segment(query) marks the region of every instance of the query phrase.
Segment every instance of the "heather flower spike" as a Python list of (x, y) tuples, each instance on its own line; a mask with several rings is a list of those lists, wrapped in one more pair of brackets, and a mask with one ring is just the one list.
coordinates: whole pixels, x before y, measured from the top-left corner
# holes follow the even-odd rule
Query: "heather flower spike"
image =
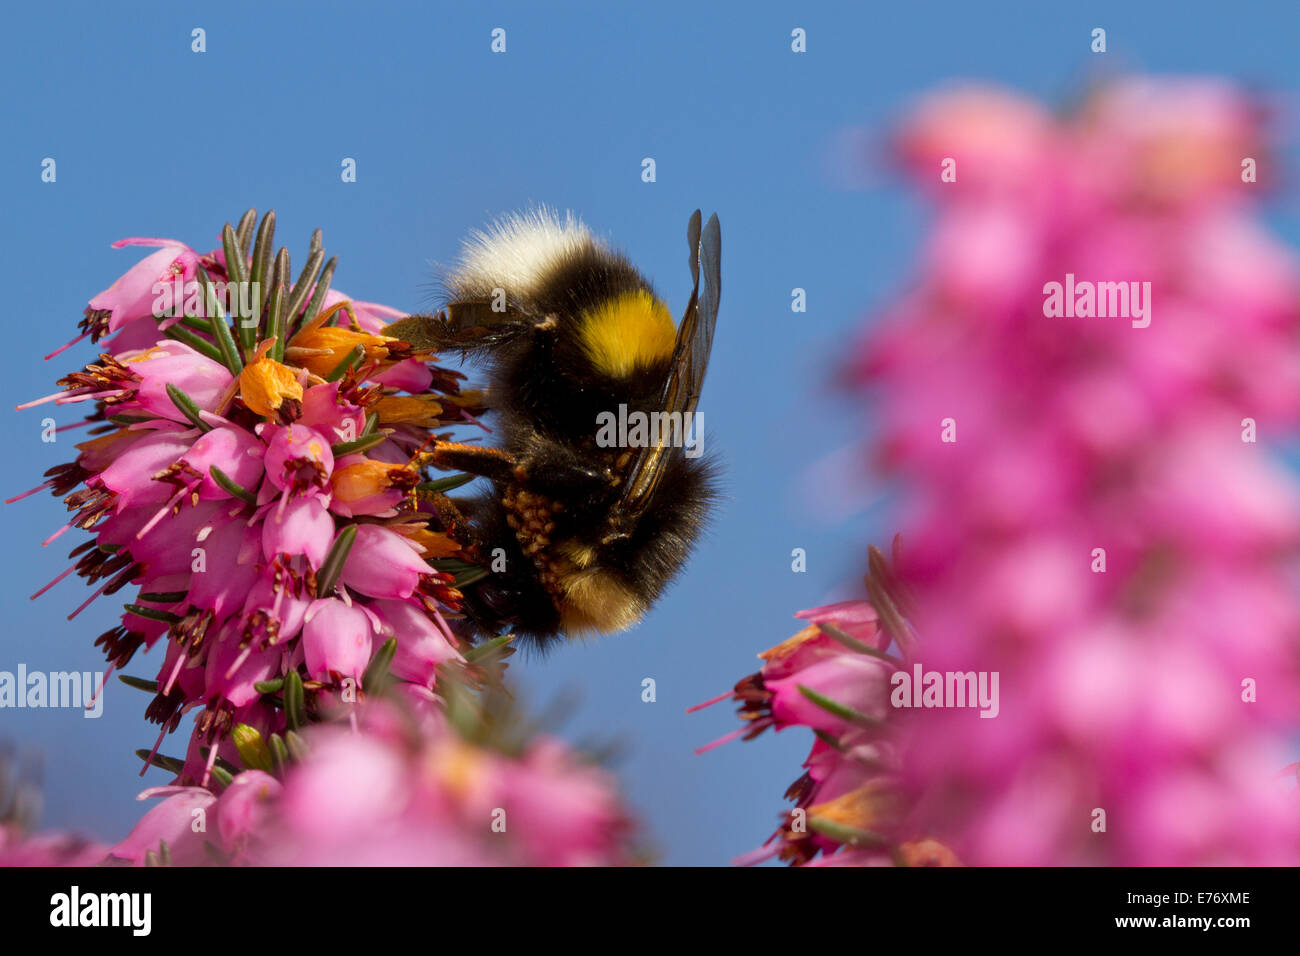
[(813, 730), (813, 747), (804, 765), (805, 772), (785, 793), (796, 804), (765, 844), (735, 862), (755, 864), (775, 857), (796, 865), (954, 865), (956, 855), (926, 834), (915, 832), (907, 815), (909, 801), (902, 776), (908, 748), (906, 712), (890, 707), (893, 674), (906, 669), (919, 644), (904, 611), (912, 606), (894, 568), (900, 546), (896, 537), (893, 563), (874, 547), (870, 548), (865, 587), (872, 601), (850, 601), (797, 612), (809, 624), (790, 639), (758, 655), (765, 662), (760, 671), (741, 680), (730, 693), (689, 709), (693, 711), (729, 699), (736, 701), (743, 727), (696, 751), (701, 753), (741, 736), (748, 741), (768, 730), (799, 726)]
[[(141, 650), (153, 650), (157, 669), (152, 678), (121, 675), (128, 684), (154, 695), (146, 714), (162, 731), (141, 762), (176, 774), (176, 786), (220, 787), (253, 762), (262, 773), (301, 747), (295, 733), (377, 693), (392, 694), (410, 682), (421, 706), (438, 708), (446, 668), (468, 668), (469, 643), (452, 628), (474, 558), (439, 522), (441, 495), (465, 478), (431, 473), (426, 449), (439, 429), (469, 424), (480, 407), (472, 393), (460, 394), (457, 372), (426, 369), (434, 357), (380, 331), (400, 311), (352, 299), (330, 287), (337, 261), (326, 258), (318, 229), (295, 280), (287, 249), (274, 247), (275, 215), (250, 212), (220, 231), (220, 248), (202, 254), (170, 238), (123, 240), (156, 249), (90, 304), (82, 330), (101, 345), (98, 360), (60, 380), (63, 391), (43, 401), (90, 408), (88, 434), (75, 461), (49, 470), (46, 484), (73, 512), (69, 525), (92, 533), (70, 556), (74, 564), (49, 587), (74, 572), (95, 588), (91, 601), (131, 588), (119, 625), (97, 639), (113, 671), (127, 667)], [(188, 714), (194, 722), (183, 757), (161, 753), (163, 740)], [(460, 574), (429, 563), (457, 560)]]

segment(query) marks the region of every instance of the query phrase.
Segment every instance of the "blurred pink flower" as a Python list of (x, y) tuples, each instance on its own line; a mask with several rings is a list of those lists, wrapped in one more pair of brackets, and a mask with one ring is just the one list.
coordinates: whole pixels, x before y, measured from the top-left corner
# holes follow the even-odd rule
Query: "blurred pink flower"
[(235, 775), (230, 783), (209, 788), (166, 787), (144, 791), (140, 799), (163, 797), (110, 853), (110, 859), (123, 862), (169, 861), (178, 865), (226, 863), (246, 865), (347, 866), (516, 866), (630, 865), (640, 862), (632, 843), (633, 829), (611, 777), (556, 740), (540, 736), (503, 750), (464, 738), (433, 711), (420, 716), (394, 704), (369, 702), (357, 711), (357, 730), (336, 723), (309, 727), (298, 741), (303, 755), (275, 773), (250, 768)]
[[(1300, 726), (1300, 608), (1294, 596), (1300, 538), (1300, 483), (1269, 449), (1300, 426), (1300, 264), (1258, 221), (1256, 184), (1243, 175), (1243, 161), (1268, 149), (1262, 111), (1241, 90), (1218, 80), (1134, 79), (1104, 87), (1060, 120), (1011, 93), (960, 91), (933, 96), (903, 123), (897, 140), (901, 159), (936, 199), (937, 218), (913, 283), (868, 331), (853, 370), (880, 429), (874, 462), (901, 490), (904, 580), (915, 593), (921, 659), (929, 669), (999, 672), (1002, 711), (990, 721), (951, 707), (916, 711), (902, 768), (908, 809), (904, 830), (938, 837), (968, 864), (1287, 864), (1300, 863), (1300, 803), (1277, 771), (1295, 759), (1294, 735)], [(1048, 318), (1044, 286), (1069, 274), (1099, 282), (1150, 281), (1149, 326), (1137, 327), (1126, 318)], [(939, 182), (941, 158), (956, 158), (956, 182)]]

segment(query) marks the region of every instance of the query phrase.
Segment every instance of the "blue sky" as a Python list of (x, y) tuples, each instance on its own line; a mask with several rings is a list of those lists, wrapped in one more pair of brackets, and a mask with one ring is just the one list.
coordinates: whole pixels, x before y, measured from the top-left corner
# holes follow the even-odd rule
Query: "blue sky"
[[(94, 355), (88, 344), (48, 364), (39, 357), (70, 338), (84, 304), (138, 258), (108, 245), (120, 236), (165, 235), (210, 249), (222, 224), (250, 206), (273, 209), (296, 262), (316, 225), (341, 263), (334, 284), (352, 295), (415, 311), (431, 304), (434, 261), (450, 261), (464, 232), (534, 201), (571, 209), (629, 253), (679, 313), (688, 292), (683, 229), (691, 209), (719, 212), (724, 239), (722, 308), (703, 405), (710, 447), (727, 461), (727, 499), (707, 540), (677, 585), (635, 632), (567, 647), (544, 659), (515, 657), (511, 675), (534, 709), (565, 693), (580, 701), (562, 732), (571, 740), (618, 738), (626, 751), (617, 771), (664, 863), (717, 865), (758, 844), (771, 830), (811, 739), (799, 730), (694, 756), (691, 749), (733, 728), (730, 708), (683, 713), (755, 669), (755, 653), (792, 634), (794, 610), (851, 595), (866, 543), (890, 537), (887, 489), (854, 482), (846, 446), (865, 432), (858, 411), (834, 396), (827, 379), (847, 333), (905, 278), (925, 214), (886, 169), (848, 176), (844, 129), (879, 131), (917, 94), (960, 78), (1003, 83), (1059, 103), (1096, 71), (1210, 72), (1233, 76), (1295, 99), (1300, 14), (1292, 3), (985, 3), (964, 6), (772, 3), (258, 4), (215, 4), (26, 4), (7, 11), (0, 155), (7, 374), (0, 381), (2, 408), (51, 392), (54, 379)], [(102, 719), (86, 720), (74, 711), (0, 711), (0, 738), (45, 755), (45, 825), (122, 836), (142, 811), (130, 751), (153, 742), (143, 694), (112, 682)], [(110, 600), (67, 622), (86, 589), (68, 580), (34, 603), (26, 597), (61, 571), (74, 534), (43, 550), (38, 543), (64, 520), (61, 504), (42, 496), (0, 509), (0, 591), (5, 621), (0, 670), (101, 669), (90, 642), (117, 619)], [(76, 432), (40, 442), (40, 412), (1, 412), (0, 488), (7, 496), (37, 484), (47, 466), (70, 459)], [(1300, 234), (1300, 214), (1289, 192), (1272, 221), (1293, 243)], [(1109, 52), (1090, 54), (1089, 32), (1106, 28)], [(792, 288), (807, 289), (808, 312), (791, 313)], [(807, 54), (790, 51), (792, 28), (807, 30)], [(791, 573), (792, 548), (807, 549), (808, 571)], [(57, 160), (57, 183), (41, 183), (42, 158)], [(494, 27), (506, 29), (507, 53), (489, 52)], [(191, 53), (192, 28), (206, 29), (207, 53)], [(357, 183), (341, 182), (340, 162), (356, 159)], [(641, 181), (642, 158), (656, 159), (657, 182)], [(643, 678), (656, 679), (657, 702), (641, 702)], [(128, 672), (151, 675), (158, 662), (135, 661)]]

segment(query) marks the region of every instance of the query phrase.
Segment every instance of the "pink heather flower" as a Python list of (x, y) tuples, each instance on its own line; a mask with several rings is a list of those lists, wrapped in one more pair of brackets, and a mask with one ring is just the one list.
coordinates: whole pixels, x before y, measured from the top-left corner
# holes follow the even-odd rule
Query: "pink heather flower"
[[(274, 770), (246, 769), (208, 788), (168, 787), (147, 789), (139, 799), (161, 797), (124, 840), (111, 848), (109, 860), (140, 865), (152, 859), (184, 865), (207, 864), (325, 866), (505, 866), (625, 865), (638, 862), (631, 843), (632, 826), (610, 776), (558, 742), (542, 736), (502, 749), (460, 736), (436, 709), (418, 714), (397, 702), (370, 701), (352, 711), (355, 724), (317, 724), (301, 731), (299, 755)], [(240, 727), (238, 737), (255, 750), (265, 744), (271, 728), (254, 710), (244, 711), (262, 726)], [(239, 761), (229, 737), (220, 743), (223, 760)], [(0, 829), (0, 858), (5, 849)]]
[(157, 432), (131, 444), (120, 456), (100, 472), (96, 483), (114, 494), (114, 510), (120, 514), (127, 509), (141, 504), (163, 502), (172, 496), (174, 490), (166, 484), (152, 481), (154, 476), (164, 471), (179, 460), (191, 447), (195, 436), (168, 430)]
[(280, 781), (268, 773), (258, 770), (246, 770), (236, 776), (217, 801), (217, 815), (218, 831), (223, 842), (234, 854), (237, 861), (243, 858), (249, 843), (260, 829), (266, 826), (273, 806), (283, 791)]
[(319, 569), (324, 562), (334, 538), (335, 528), (334, 519), (318, 497), (303, 497), (288, 502), (283, 509), (272, 509), (264, 515), (262, 529), (263, 552), (268, 555), (305, 555), (311, 568)]
[(232, 608), (242, 606), (258, 577), (258, 566), (266, 553), (279, 554), (278, 550), (270, 552), (258, 547), (258, 542), (264, 539), (260, 529), (233, 518), (222, 522), (213, 522), (194, 535), (192, 543), (203, 548), (204, 567), (209, 565), (222, 569), (220, 574), (195, 573), (191, 578), (189, 600), (194, 607), (210, 611), (219, 617), (227, 616)]
[[(137, 799), (165, 798), (147, 812), (126, 838), (109, 849), (110, 858), (139, 865), (145, 863), (147, 855), (167, 852), (173, 865), (194, 865), (207, 862), (203, 846), (208, 823), (207, 816), (218, 800), (212, 793), (201, 787), (154, 787), (142, 792)], [(161, 850), (162, 844), (166, 845), (166, 851)]]
[(349, 606), (333, 598), (314, 601), (307, 611), (304, 621), (303, 645), (308, 675), (315, 679), (326, 679), (331, 673), (358, 678), (370, 659), (374, 627), (371, 616), (359, 606)]
[(852, 724), (828, 712), (806, 696), (804, 690), (810, 690), (874, 719), (883, 720), (888, 710), (890, 666), (879, 660), (845, 653), (811, 665), (786, 678), (766, 680), (765, 685), (772, 694), (771, 706), (772, 716), (777, 726), (796, 724), (838, 735), (852, 728)]
[(393, 674), (404, 680), (432, 688), (439, 665), (452, 661), (463, 661), (462, 655), (448, 640), (443, 631), (417, 606), (409, 601), (387, 600), (375, 600), (370, 606), (380, 622), (378, 631), (381, 638), (401, 636), (391, 668)]
[(265, 825), (253, 831), (261, 848), (251, 861), (279, 865), (525, 865), (534, 866), (615, 865), (635, 862), (628, 843), (630, 824), (607, 773), (587, 764), (560, 743), (541, 737), (514, 756), (466, 742), (435, 718), (424, 720), (414, 735), (386, 717), (363, 713), (363, 733), (354, 733), (340, 727), (317, 727), (310, 737), (310, 757), (290, 769)]
[(13, 825), (0, 824), (0, 867), (47, 867), (60, 866), (83, 867), (94, 866), (104, 860), (108, 848), (101, 844), (68, 834), (55, 833), (28, 835)]
[(140, 411), (156, 417), (173, 418), (177, 408), (165, 387), (169, 384), (179, 388), (192, 399), (199, 408), (210, 412), (215, 411), (221, 398), (233, 382), (233, 376), (225, 366), (202, 355), (183, 343), (170, 340), (162, 340), (149, 347), (123, 355), (120, 362), (139, 377), (140, 384), (133, 399), (118, 403), (123, 411)]
[[(208, 699), (222, 700), (231, 707), (238, 709), (259, 699), (261, 695), (254, 685), (281, 675), (284, 651), (272, 645), (282, 635), (274, 632), (269, 636), (262, 634), (265, 650), (255, 650), (250, 646), (241, 647), (240, 635), (231, 625), (215, 636), (216, 649), (208, 654), (205, 668), (203, 694)], [(292, 638), (292, 632), (284, 635), (286, 640)]]
[(338, 383), (326, 383), (305, 388), (302, 404), (302, 412), (297, 424), (313, 429), (333, 443), (353, 440), (360, 435), (365, 425), (365, 413), (362, 406), (354, 404), (341, 395)]
[[(889, 645), (888, 635), (878, 627), (879, 616), (870, 602), (859, 600), (849, 600), (796, 612), (795, 617), (816, 625), (827, 621), (858, 640), (872, 644), (882, 651)], [(801, 649), (807, 648), (801, 644)]]
[(364, 524), (359, 526), (353, 546), (343, 567), (342, 578), (343, 584), (373, 598), (407, 599), (412, 595), (423, 577), (432, 571), (427, 564), (418, 554), (418, 545), (402, 535), (379, 525)]
[(229, 478), (243, 487), (254, 485), (261, 479), (266, 448), (255, 436), (236, 427), (221, 427), (212, 429), (198, 437), (180, 460), (199, 476), (197, 484), (186, 481), (186, 490), (197, 492), (201, 499), (228, 499), (234, 496), (214, 479), (211, 468), (217, 467)]
[(958, 159), (958, 180), (978, 195), (1026, 189), (1028, 183), (1053, 180), (1049, 161), (1053, 147), (1052, 120), (1049, 111), (1031, 99), (994, 88), (970, 87), (926, 98), (902, 121), (896, 135), (897, 154), (904, 167), (924, 187), (932, 187), (937, 197), (945, 195), (945, 185), (935, 175), (947, 158)]
[[(96, 321), (94, 338), (98, 339), (102, 334), (116, 332), (132, 320), (154, 315), (154, 302), (160, 299), (168, 310), (173, 305), (172, 292), (176, 278), (186, 283), (196, 276), (200, 258), (194, 250), (175, 240), (155, 238), (128, 238), (113, 243), (113, 248), (132, 246), (160, 246), (159, 250), (139, 262), (107, 289), (95, 296), (89, 301), (87, 313), (109, 313), (105, 320)], [(160, 283), (162, 287), (156, 291), (155, 286)]]
[(278, 489), (290, 494), (323, 493), (329, 486), (329, 478), (335, 463), (330, 442), (317, 430), (301, 425), (296, 424), (284, 427), (268, 425), (259, 426), (261, 438), (268, 443), (265, 466), (269, 483)]

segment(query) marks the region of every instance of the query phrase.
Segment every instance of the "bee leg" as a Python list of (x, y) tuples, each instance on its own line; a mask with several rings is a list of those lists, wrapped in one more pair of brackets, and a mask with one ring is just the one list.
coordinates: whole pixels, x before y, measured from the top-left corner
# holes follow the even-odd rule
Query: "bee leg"
[(528, 449), (523, 459), (530, 486), (543, 493), (555, 497), (601, 496), (612, 487), (616, 477), (611, 469), (600, 463), (595, 463), (566, 446), (548, 440), (536, 440)]
[(459, 443), (439, 442), (429, 453), (434, 464), (443, 469), (466, 472), (494, 481), (507, 482), (517, 480), (520, 463), (508, 452), (499, 448)]
[(381, 334), (406, 341), (416, 350), (444, 348), (450, 338), (443, 312), (434, 315), (420, 314), (410, 315), (388, 324), (381, 330)]

